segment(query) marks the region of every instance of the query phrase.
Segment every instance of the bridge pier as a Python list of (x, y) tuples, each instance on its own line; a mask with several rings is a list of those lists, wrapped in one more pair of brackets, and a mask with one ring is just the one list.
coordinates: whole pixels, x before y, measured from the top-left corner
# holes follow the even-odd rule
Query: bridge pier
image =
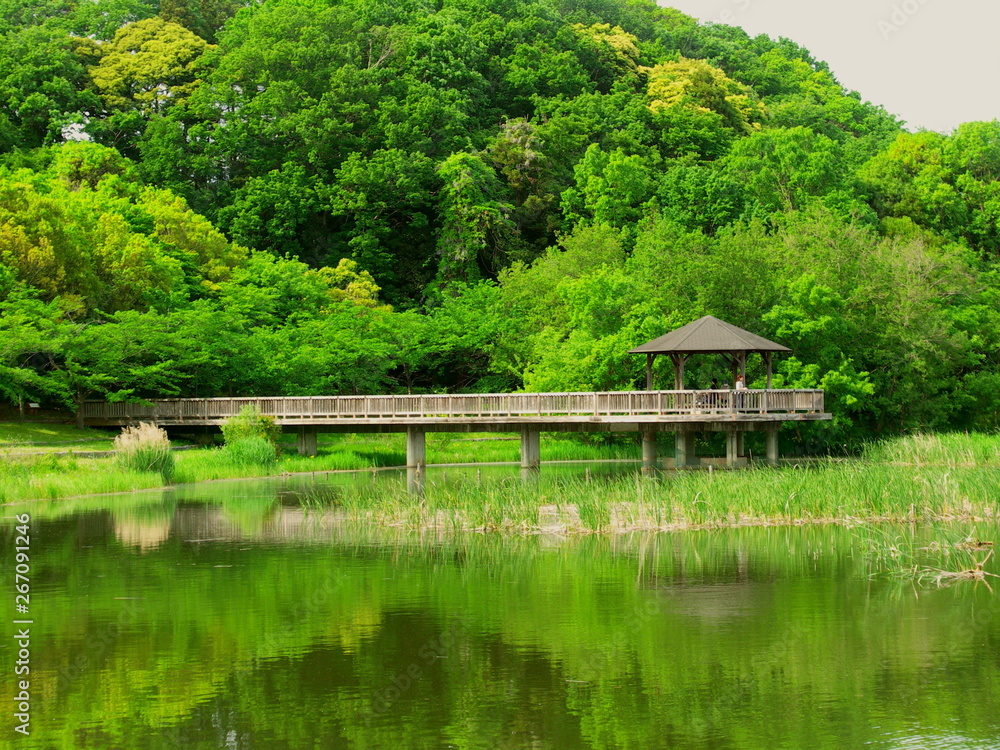
[(696, 461), (695, 452), (695, 433), (690, 431), (682, 430), (675, 431), (675, 459), (674, 464), (675, 470), (681, 470), (689, 467), (695, 465)]
[(298, 427), (298, 443), (297, 441), (298, 454), (302, 456), (316, 456), (318, 451), (318, 433), (315, 428), (305, 427)]
[(413, 495), (422, 496), (425, 488), (426, 457), (425, 442), (425, 430), (421, 427), (408, 426), (406, 431), (407, 439), (406, 445), (407, 465), (407, 492)]
[(780, 425), (767, 428), (765, 433), (766, 449), (766, 461), (769, 466), (778, 466), (779, 447), (778, 436)]
[(643, 474), (650, 475), (655, 471), (657, 462), (657, 432), (654, 430), (646, 430), (642, 432), (642, 470)]
[(521, 428), (521, 469), (536, 472), (540, 471), (540, 431), (536, 428), (526, 426)]
[(736, 466), (739, 461), (739, 452), (742, 434), (734, 429), (726, 432), (726, 465), (731, 468)]

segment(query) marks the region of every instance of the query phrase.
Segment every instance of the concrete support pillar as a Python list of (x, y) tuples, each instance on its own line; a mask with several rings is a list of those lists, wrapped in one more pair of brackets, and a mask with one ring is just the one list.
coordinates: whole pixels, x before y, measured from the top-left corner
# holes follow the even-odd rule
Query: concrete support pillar
[(694, 465), (697, 461), (695, 454), (695, 433), (682, 431), (678, 430), (675, 434), (675, 469), (683, 469)]
[(524, 426), (521, 430), (521, 468), (536, 471), (540, 470), (540, 433), (537, 428)]
[(655, 470), (657, 466), (657, 434), (655, 430), (646, 430), (642, 432), (642, 472), (648, 475), (652, 474)]
[(316, 456), (318, 451), (317, 442), (318, 444), (318, 434), (315, 427), (310, 427), (304, 426), (298, 428), (298, 454), (304, 456)]
[(407, 431), (407, 443), (406, 447), (407, 457), (407, 491), (414, 495), (423, 495), (425, 484), (426, 461), (425, 438), (425, 432), (421, 427), (408, 426)]
[(768, 427), (766, 431), (766, 460), (768, 465), (773, 466), (777, 466), (779, 453), (778, 440), (779, 426)]
[(738, 462), (738, 451), (739, 433), (734, 430), (726, 433), (726, 465), (729, 467), (735, 467)]
[(740, 430), (737, 434), (737, 456), (740, 458), (745, 458), (747, 454), (746, 455), (745, 442), (745, 432)]

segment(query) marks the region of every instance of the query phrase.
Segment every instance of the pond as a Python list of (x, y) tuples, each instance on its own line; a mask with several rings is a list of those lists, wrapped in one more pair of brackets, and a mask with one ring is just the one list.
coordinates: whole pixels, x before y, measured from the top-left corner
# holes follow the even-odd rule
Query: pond
[[(2, 556), (9, 602), (14, 602), (15, 513), (31, 513), (30, 736), (15, 734), (10, 709), (4, 711), (3, 743), (26, 748), (925, 748), (1000, 748), (1000, 601), (982, 581), (939, 587), (872, 573), (871, 540), (888, 547), (916, 532), (919, 543), (972, 530), (806, 526), (642, 535), (452, 535), (359, 527), (332, 510), (302, 503), (301, 479), (195, 485), (147, 494), (37, 503), (3, 510)], [(6, 707), (16, 704), (15, 640), (4, 639), (2, 697)], [(1000, 537), (995, 527), (974, 530), (981, 540)]]

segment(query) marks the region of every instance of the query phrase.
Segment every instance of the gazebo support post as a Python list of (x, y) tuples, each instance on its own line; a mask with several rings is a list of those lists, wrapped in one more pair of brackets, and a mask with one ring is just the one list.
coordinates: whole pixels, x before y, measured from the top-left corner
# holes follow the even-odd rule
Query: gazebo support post
[(769, 390), (772, 388), (772, 352), (762, 352), (762, 356), (764, 360), (766, 372), (766, 389)]
[(653, 390), (652, 366), (655, 354), (647, 353), (646, 358), (646, 390), (649, 391)]

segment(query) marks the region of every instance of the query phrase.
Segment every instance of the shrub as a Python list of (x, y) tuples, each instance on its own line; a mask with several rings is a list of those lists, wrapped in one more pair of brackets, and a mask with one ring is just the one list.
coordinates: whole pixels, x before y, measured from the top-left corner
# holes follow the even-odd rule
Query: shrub
[(268, 466), (274, 463), (276, 459), (276, 451), (274, 443), (262, 436), (250, 436), (231, 440), (227, 439), (227, 443), (223, 450), (224, 456), (229, 463), (235, 466)]
[(150, 423), (141, 423), (137, 426), (131, 426), (124, 428), (121, 434), (114, 439), (116, 465), (127, 471), (144, 472), (158, 472), (166, 482), (170, 481), (174, 473), (175, 463), (170, 447), (170, 442), (166, 432)]
[(248, 405), (243, 407), (238, 415), (228, 418), (223, 424), (221, 428), (226, 445), (248, 438), (261, 438), (275, 445), (281, 430), (272, 416), (263, 415), (255, 405)]

